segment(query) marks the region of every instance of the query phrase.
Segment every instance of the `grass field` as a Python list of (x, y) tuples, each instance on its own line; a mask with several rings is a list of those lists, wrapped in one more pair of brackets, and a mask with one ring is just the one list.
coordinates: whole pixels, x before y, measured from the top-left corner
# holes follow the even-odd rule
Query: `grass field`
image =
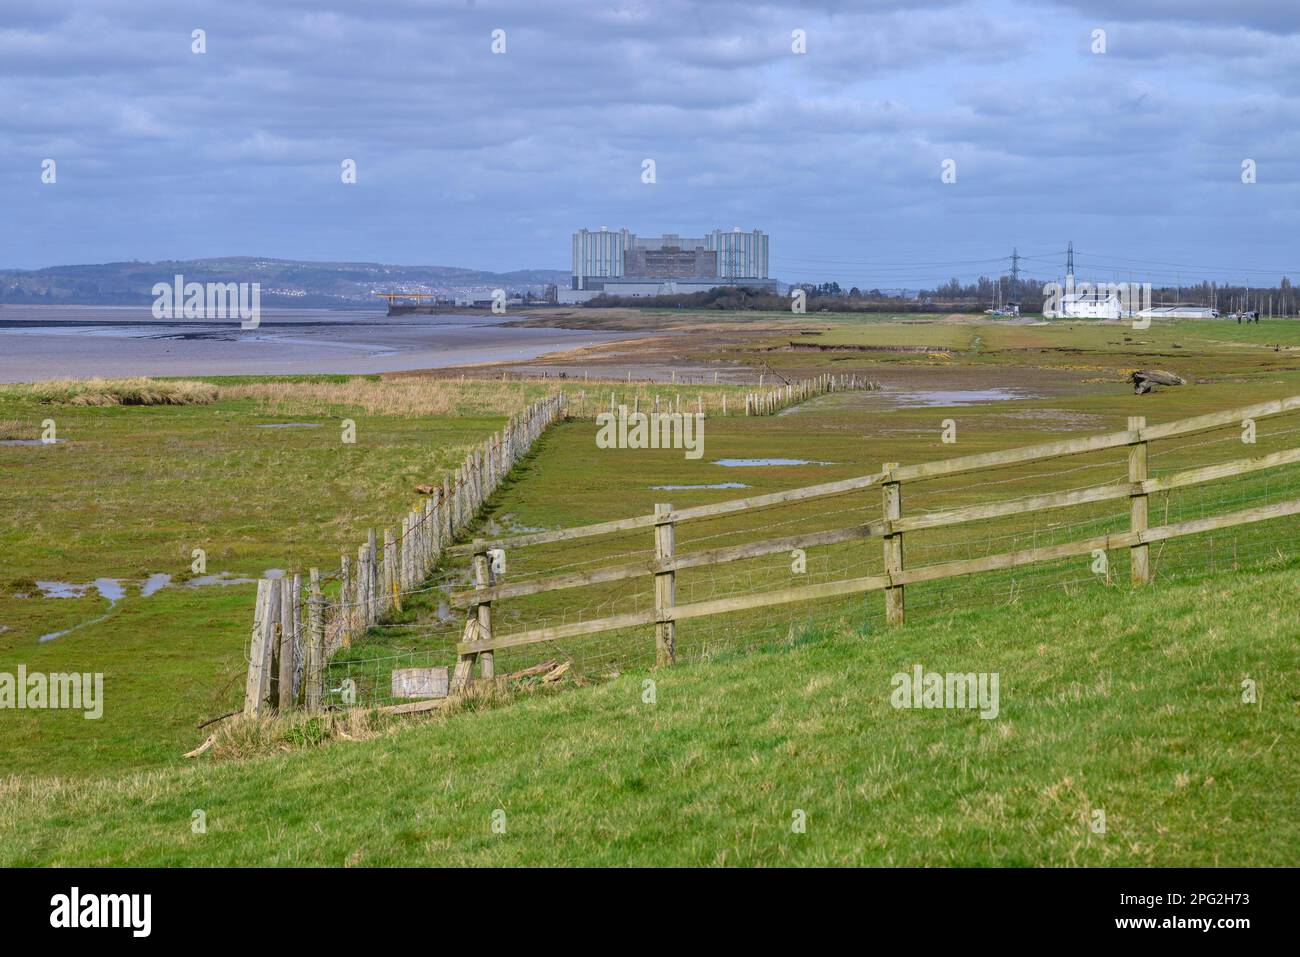
[[(502, 864), (1293, 865), (1300, 835), (1297, 815), (1297, 670), (1295, 569), (1227, 577), (1156, 590), (1063, 600), (1049, 595), (1012, 606), (977, 609), (889, 632), (793, 628), (784, 641), (668, 670), (634, 671), (593, 687), (532, 696), (491, 711), (405, 726), (375, 739), (92, 781), (16, 781), (0, 787), (0, 863), (7, 865), (429, 865)], [(1000, 715), (988, 721), (967, 710), (897, 710), (890, 704), (891, 676), (919, 664), (928, 670), (1000, 674)], [(1257, 682), (1257, 704), (1243, 704), (1241, 683)], [(206, 834), (190, 830), (195, 810), (206, 814)], [(791, 832), (796, 809), (806, 813), (806, 833)], [(655, 704), (644, 703), (646, 679), (655, 681)], [(504, 811), (505, 833), (492, 831), (496, 811)], [(1104, 811), (1105, 834), (1090, 829)]]
[[(1280, 863), (1294, 856), (1296, 698), (1294, 519), (1179, 542), (1153, 555), (1158, 581), (1146, 595), (1108, 584), (1078, 563), (909, 587), (909, 625), (886, 632), (878, 596), (685, 623), (678, 631), (683, 666), (654, 673), (650, 629), (562, 644), (589, 685), (400, 729), (377, 739), (297, 750), (315, 731), (299, 729), (278, 746), (297, 753), (190, 764), (179, 757), (204, 737), (193, 725), (240, 703), (252, 585), (186, 586), (192, 548), (207, 550), (208, 573), (253, 579), (269, 568), (334, 567), (372, 525), (390, 524), (416, 501), (414, 484), (436, 480), (513, 411), (557, 386), (404, 375), (383, 378), (214, 379), (199, 383), (195, 404), (101, 404), (84, 390), (0, 388), (0, 439), (34, 439), (53, 417), (60, 443), (0, 447), (0, 671), (104, 671), (107, 701), (102, 721), (56, 711), (0, 713), (2, 860), (9, 863), (969, 863), (1140, 864)], [(710, 417), (701, 460), (673, 451), (596, 450), (590, 418), (553, 427), (490, 503), (479, 531), (552, 528), (645, 514), (659, 501), (683, 507), (875, 472), (886, 461), (909, 464), (1122, 428), (1137, 413), (1153, 424), (1300, 393), (1300, 323), (1176, 323), (1141, 331), (1096, 322), (1043, 325), (844, 316), (731, 318), (667, 316), (665, 339), (636, 347), (641, 361), (764, 370), (768, 381), (841, 371), (886, 381), (886, 392), (826, 396), (772, 418)], [(909, 565), (1068, 540), (1125, 525), (1127, 502), (909, 537)], [(906, 514), (1121, 479), (1122, 450), (1062, 473), (1064, 462), (906, 489)], [(680, 527), (679, 553), (879, 517), (878, 493)], [(888, 676), (917, 662), (941, 671), (1000, 672), (1004, 698), (1000, 718), (890, 708)], [(335, 659), (342, 672), (385, 654), (450, 654), (460, 626), (432, 592)], [(650, 602), (649, 581), (504, 602), (493, 612), (499, 630), (630, 610)], [(1296, 467), (1152, 499), (1152, 524), (1300, 496)], [(1296, 423), (1285, 418), (1260, 423), (1260, 444), (1244, 449), (1234, 428), (1153, 451), (1152, 475), (1296, 445)], [(641, 532), (510, 554), (510, 579), (649, 556), (650, 535)], [(679, 577), (678, 603), (791, 583), (787, 558)], [(807, 583), (877, 572), (881, 546), (874, 541), (810, 551)], [(897, 403), (889, 390), (983, 389), (1014, 388), (1022, 398), (964, 406)], [(38, 597), (32, 580), (82, 583), (126, 578), (123, 599)], [(1131, 368), (1178, 370), (1190, 384), (1138, 398), (1123, 381)], [(555, 647), (499, 654), (498, 672), (557, 656)], [(731, 469), (718, 458), (807, 458), (815, 464)], [(874, 347), (869, 351), (789, 351), (793, 341)], [(1258, 707), (1239, 704), (1243, 677), (1264, 688)], [(145, 598), (139, 584), (157, 572), (174, 582)], [(190, 834), (190, 811), (205, 809), (210, 833)], [(792, 809), (808, 811), (808, 835), (789, 832)], [(1110, 822), (1104, 839), (1086, 828), (1096, 807)], [(357, 421), (357, 445), (339, 441), (342, 419)], [(658, 705), (640, 703), (645, 678), (658, 682)], [(507, 835), (491, 834), (488, 816), (506, 810)], [(940, 441), (945, 419), (957, 422), (957, 444)]]
[[(188, 586), (193, 548), (206, 551), (206, 574), (254, 580), (267, 569), (337, 565), (340, 546), (354, 547), (369, 525), (390, 522), (417, 501), (414, 485), (436, 480), (515, 411), (546, 391), (543, 385), (441, 385), (441, 397), (420, 387), (324, 379), (293, 382), (214, 380), (225, 395), (212, 403), (188, 405), (77, 405), (41, 402), (13, 386), (0, 390), (0, 416), (15, 439), (35, 439), (47, 417), (56, 421), (57, 444), (0, 447), (0, 671), (12, 672), (22, 662), (31, 670), (103, 672), (113, 693), (107, 717), (98, 723), (61, 713), (6, 711), (0, 723), (0, 772), (86, 773), (167, 763), (192, 746), (194, 724), (240, 704), (253, 585)], [(99, 578), (124, 579), (125, 596), (114, 605), (93, 590), (77, 598), (44, 598), (34, 581), (85, 584)], [(155, 573), (174, 575), (174, 584), (142, 598), (141, 583)], [(356, 421), (357, 443), (341, 442), (342, 418)], [(44, 643), (38, 637), (79, 625), (77, 630)], [(265, 428), (288, 421), (316, 428)]]

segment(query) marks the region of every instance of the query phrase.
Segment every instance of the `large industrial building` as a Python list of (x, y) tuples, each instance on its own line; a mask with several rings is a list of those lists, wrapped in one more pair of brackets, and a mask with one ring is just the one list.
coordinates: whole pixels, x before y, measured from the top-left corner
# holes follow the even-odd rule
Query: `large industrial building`
[(603, 226), (600, 230), (581, 229), (572, 236), (572, 288), (560, 291), (561, 302), (579, 302), (601, 294), (616, 296), (653, 296), (702, 291), (722, 286), (742, 286), (775, 290), (778, 283), (768, 278), (768, 236), (759, 229), (749, 232), (716, 230), (702, 237), (686, 237), (674, 234), (642, 238), (626, 229), (613, 231)]

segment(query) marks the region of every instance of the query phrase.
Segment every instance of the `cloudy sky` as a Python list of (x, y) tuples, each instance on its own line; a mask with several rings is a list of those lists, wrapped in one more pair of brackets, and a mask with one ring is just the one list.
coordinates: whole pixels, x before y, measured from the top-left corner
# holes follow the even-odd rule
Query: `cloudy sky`
[[(998, 273), (1015, 244), (1032, 276), (1057, 276), (1067, 240), (1074, 240), (1081, 271), (1100, 279), (1276, 281), (1282, 270), (1300, 278), (1300, 4), (1291, 0), (814, 0), (778, 3), (759, 0), (136, 0), (0, 1), (0, 267), (233, 255), (466, 266), (485, 269), (569, 268), (569, 234), (580, 225), (699, 235), (718, 226), (769, 231), (773, 276), (887, 288)], [(206, 30), (206, 53), (192, 53), (194, 29)], [(340, 181), (346, 159), (356, 161), (357, 183)], [(805, 31), (806, 54), (791, 51), (794, 30)], [(944, 160), (955, 161), (956, 183), (941, 182)], [(1241, 182), (1246, 159), (1255, 161), (1257, 183)], [(41, 182), (46, 159), (55, 160), (56, 183)], [(505, 53), (492, 52), (494, 30), (504, 30)], [(646, 159), (655, 161), (655, 183), (642, 182)]]

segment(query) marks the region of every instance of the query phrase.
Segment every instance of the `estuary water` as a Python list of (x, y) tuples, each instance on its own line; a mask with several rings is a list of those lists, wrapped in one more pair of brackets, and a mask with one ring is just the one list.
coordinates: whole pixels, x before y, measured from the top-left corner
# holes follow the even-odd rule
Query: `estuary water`
[(509, 315), (387, 316), (383, 311), (263, 309), (259, 328), (243, 331), (237, 320), (157, 320), (146, 306), (46, 306), (0, 305), (0, 383), (46, 379), (162, 375), (244, 375), (335, 373), (363, 374), (533, 359), (541, 355), (614, 340), (636, 338), (636, 333), (596, 333), (579, 330), (511, 327)]

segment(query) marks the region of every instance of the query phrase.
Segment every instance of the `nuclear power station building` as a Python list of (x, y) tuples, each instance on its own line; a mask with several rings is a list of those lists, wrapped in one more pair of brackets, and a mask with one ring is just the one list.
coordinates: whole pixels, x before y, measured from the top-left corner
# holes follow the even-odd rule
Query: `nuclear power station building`
[(572, 278), (570, 290), (561, 290), (561, 301), (578, 302), (604, 293), (613, 296), (651, 296), (695, 292), (723, 286), (742, 286), (775, 290), (778, 283), (768, 278), (768, 236), (759, 229), (749, 232), (716, 230), (702, 237), (688, 237), (672, 234), (644, 238), (625, 229), (612, 231), (604, 227), (598, 230), (581, 229), (572, 236)]

